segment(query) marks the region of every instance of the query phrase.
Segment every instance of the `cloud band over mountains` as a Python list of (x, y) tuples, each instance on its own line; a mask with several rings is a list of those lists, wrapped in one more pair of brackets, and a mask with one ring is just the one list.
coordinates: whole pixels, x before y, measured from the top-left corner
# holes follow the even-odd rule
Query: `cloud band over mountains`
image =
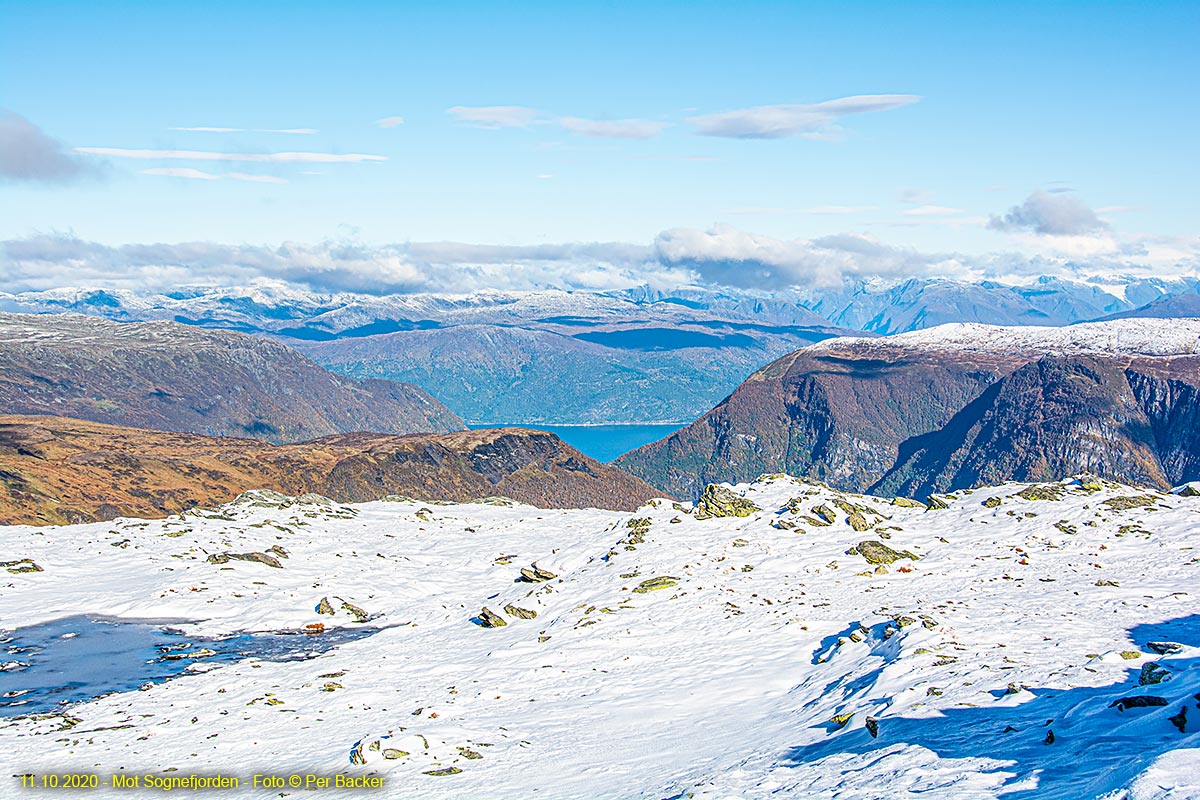
[[(1078, 261), (1065, 255), (931, 253), (895, 246), (861, 234), (842, 234), (811, 239), (778, 239), (720, 224), (709, 229), (677, 228), (661, 232), (649, 246), (616, 242), (505, 246), (442, 242), (371, 245), (354, 242), (285, 243), (278, 246), (204, 243), (105, 245), (68, 235), (46, 234), (0, 242), (0, 292), (40, 291), (62, 287), (119, 288), (143, 291), (166, 291), (183, 286), (242, 286), (264, 279), (283, 281), (312, 291), (374, 294), (459, 293), (492, 290), (610, 290), (645, 284), (661, 288), (693, 284), (719, 285), (758, 290), (835, 286), (846, 280), (878, 278), (889, 281), (932, 276), (967, 280), (1056, 274), (1113, 275), (1195, 273), (1200, 267), (1200, 238), (1191, 241), (1147, 242), (1147, 247)], [(1149, 251), (1156, 248), (1168, 255), (1156, 261)]]

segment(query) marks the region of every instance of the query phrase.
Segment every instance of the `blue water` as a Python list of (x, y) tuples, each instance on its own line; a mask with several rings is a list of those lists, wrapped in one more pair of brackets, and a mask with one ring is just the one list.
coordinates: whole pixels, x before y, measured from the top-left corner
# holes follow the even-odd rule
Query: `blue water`
[[(161, 623), (81, 615), (21, 628), (0, 636), (0, 717), (60, 711), (67, 705), (115, 692), (133, 691), (148, 683), (159, 683), (183, 674), (191, 663), (229, 662), (251, 657), (274, 662), (315, 657), (339, 644), (373, 634), (378, 627), (335, 628), (321, 634), (285, 633), (240, 634), (216, 639), (190, 637)], [(215, 655), (188, 659), (187, 654), (203, 649), (215, 651)]]
[(568, 444), (598, 461), (608, 462), (631, 450), (664, 437), (683, 427), (681, 424), (644, 424), (577, 426), (559, 426), (529, 423), (493, 425), (473, 424), (467, 426), (473, 429), (496, 427), (521, 427), (541, 430), (556, 434)]

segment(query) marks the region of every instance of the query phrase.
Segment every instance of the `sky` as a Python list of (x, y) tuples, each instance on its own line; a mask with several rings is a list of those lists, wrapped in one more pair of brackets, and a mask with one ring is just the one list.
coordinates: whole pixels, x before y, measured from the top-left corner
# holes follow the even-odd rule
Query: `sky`
[(1200, 5), (1194, 2), (884, 3), (865, 2), (327, 3), (75, 3), (0, 1), (0, 290), (114, 281), (130, 287), (177, 281), (229, 281), (264, 275), (339, 288), (383, 291), (553, 285), (583, 288), (696, 276), (766, 288), (870, 275), (1018, 276), (1057, 269), (1194, 274), (1200, 261), (1199, 57)]

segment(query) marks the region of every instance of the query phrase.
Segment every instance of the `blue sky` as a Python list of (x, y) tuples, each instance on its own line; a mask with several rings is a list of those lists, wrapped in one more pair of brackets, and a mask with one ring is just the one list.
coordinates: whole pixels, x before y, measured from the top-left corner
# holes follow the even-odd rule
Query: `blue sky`
[[(0, 183), (0, 240), (68, 235), (99, 244), (203, 242), (262, 245), (348, 241), (364, 246), (437, 241), (520, 246), (568, 242), (627, 242), (648, 247), (669, 231), (690, 231), (696, 247), (714, 247), (729, 257), (848, 233), (890, 247), (968, 257), (1005, 253), (1076, 259), (1133, 260), (1180, 269), (1195, 264), (1198, 168), (1200, 7), (1195, 3), (397, 3), (69, 3), (0, 1), (0, 106), (27, 131), (54, 139), (70, 165), (41, 178), (23, 173)], [(279, 152), (362, 157), (341, 163), (264, 159)], [(181, 158), (176, 150), (219, 155)]]

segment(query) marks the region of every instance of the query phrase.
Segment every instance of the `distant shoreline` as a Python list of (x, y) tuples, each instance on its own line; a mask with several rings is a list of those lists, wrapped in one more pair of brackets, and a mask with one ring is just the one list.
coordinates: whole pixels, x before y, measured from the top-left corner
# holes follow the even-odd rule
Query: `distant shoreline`
[(689, 425), (692, 421), (680, 422), (615, 422), (593, 423), (551, 423), (529, 422), (494, 422), (484, 423), (468, 421), (464, 423), (471, 429), (478, 429), (498, 427), (518, 427), (539, 428), (543, 427), (558, 428), (576, 427), (581, 428), (604, 427), (641, 427), (660, 426), (665, 427), (670, 426), (683, 427)]

